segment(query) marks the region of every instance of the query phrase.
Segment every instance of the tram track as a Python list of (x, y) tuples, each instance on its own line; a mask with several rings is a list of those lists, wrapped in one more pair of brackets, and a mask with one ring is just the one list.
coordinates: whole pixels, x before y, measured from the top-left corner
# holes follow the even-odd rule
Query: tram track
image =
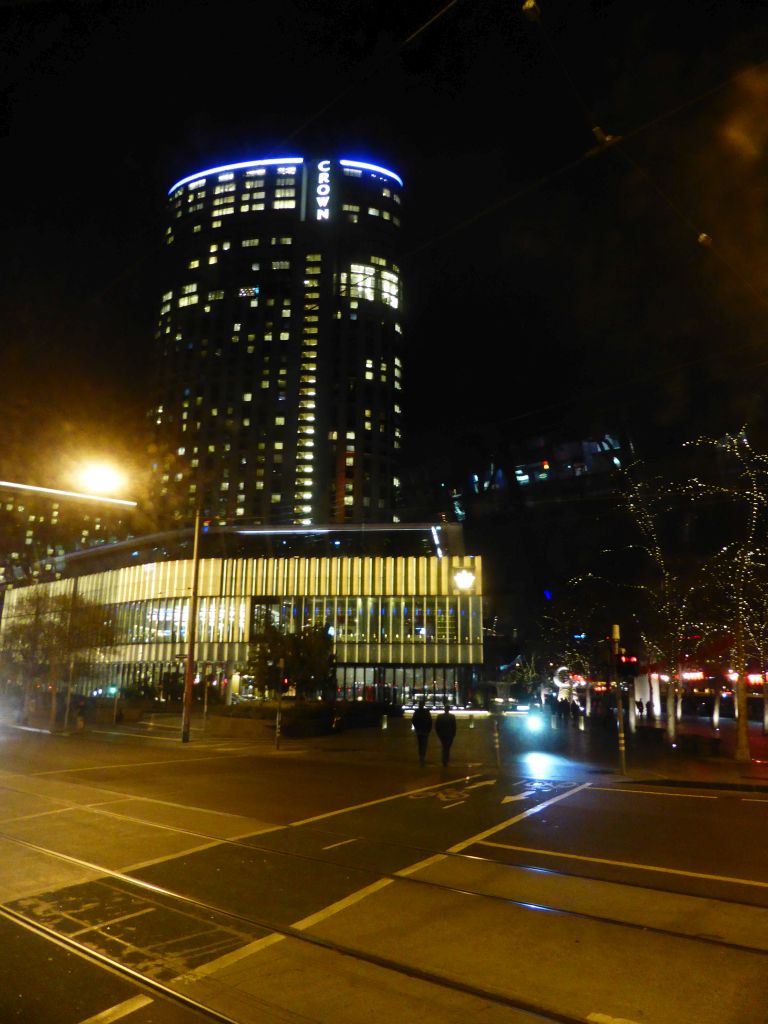
[[(511, 1009), (528, 1015), (532, 1022), (551, 1022), (555, 1024), (584, 1024), (584, 1019), (451, 977), (308, 933), (299, 927), (281, 924), (244, 915), (98, 865), (88, 861), (0, 833), (0, 840), (12, 843), (137, 887), (156, 897), (161, 897), (288, 939), (294, 939), (313, 947), (409, 978)], [(234, 1019), (185, 995), (145, 973), (128, 966), (70, 935), (58, 932), (27, 914), (5, 904), (0, 904), (0, 915), (73, 952), (134, 982), (143, 988), (224, 1024), (239, 1024)], [(407, 882), (407, 878), (393, 876), (393, 880)]]
[[(217, 836), (211, 833), (155, 821), (151, 819), (108, 810), (103, 807), (63, 800), (59, 797), (45, 797), (63, 805), (63, 810), (86, 811), (93, 814), (186, 836), (215, 846), (220, 845), (284, 858), (313, 865), (334, 865), (364, 876), (401, 881), (408, 880), (418, 884), (450, 889), (437, 883), (400, 874), (382, 872), (293, 850), (285, 850), (256, 842), (246, 842), (242, 839)], [(729, 905), (760, 909), (761, 905), (745, 900), (708, 895), (704, 897), (678, 888), (659, 885), (654, 878), (640, 882), (623, 879), (619, 882), (597, 875), (562, 870), (535, 864), (509, 863), (476, 853), (470, 855), (421, 846), (413, 843), (394, 842), (382, 837), (353, 836), (345, 831), (324, 829), (328, 834), (343, 841), (362, 838), (377, 844), (411, 852), (420, 859), (439, 855), (448, 859), (480, 861), (521, 871), (562, 878), (612, 884), (674, 896), (686, 896)], [(611, 918), (542, 905), (540, 909), (613, 924), (625, 923)], [(254, 836), (286, 832), (304, 826), (305, 822), (299, 822), (273, 826), (254, 832)], [(484, 893), (460, 890), (466, 894), (485, 896), (525, 907), (530, 906), (526, 902)], [(139, 798), (99, 788), (102, 792), (111, 794), (115, 800), (134, 800)], [(729, 946), (763, 954), (767, 952), (759, 948), (722, 943)], [(667, 933), (710, 943), (709, 937), (697, 937), (671, 931)], [(27, 795), (26, 791), (1, 784), (0, 788)], [(0, 830), (0, 839), (15, 839)], [(56, 856), (56, 851), (41, 847), (43, 851)], [(407, 792), (400, 795), (406, 800), (411, 795)], [(438, 784), (448, 786), (456, 782)], [(186, 854), (181, 851), (177, 856), (182, 857)]]
[[(768, 957), (768, 949), (730, 941), (709, 935), (702, 935), (554, 905), (537, 903), (476, 889), (417, 877), (403, 871), (385, 872), (275, 847), (216, 837), (204, 832), (157, 823), (147, 819), (72, 803), (72, 808), (173, 832), (208, 842), (213, 846), (238, 847), (251, 853), (262, 854), (313, 865), (337, 866), (345, 872), (359, 874), (362, 888), (372, 880), (425, 887), (465, 897), (470, 896), (510, 905), (528, 912), (542, 912), (630, 930), (636, 930), (685, 941)], [(105, 877), (115, 879), (149, 893), (180, 902), (206, 912), (224, 916), (252, 927), (312, 942), (315, 937), (270, 920), (248, 917), (185, 894), (145, 881), (134, 876), (0, 831), (0, 841), (8, 842)], [(531, 865), (509, 864), (478, 854), (453, 853), (410, 845), (388, 843), (424, 858), (438, 857), (460, 861), (481, 862), (501, 867), (562, 878), (606, 883), (606, 879)], [(704, 898), (674, 889), (654, 887), (655, 892), (698, 899)], [(751, 907), (757, 906), (746, 902), (707, 896), (707, 901)], [(640, 883), (613, 882), (609, 884), (645, 889)], [(268, 830), (272, 832), (293, 827), (289, 825)], [(355, 950), (345, 950), (345, 955), (355, 955)], [(333, 832), (335, 836), (345, 836), (345, 832)], [(177, 857), (185, 857), (183, 850)]]
[[(327, 939), (297, 927), (252, 915), (237, 913), (202, 899), (140, 879), (129, 873), (141, 867), (119, 871), (0, 831), (0, 841), (24, 848), (98, 875), (98, 884), (123, 886), (141, 894), (139, 898), (153, 903), (160, 909), (195, 917), (204, 914), (229, 921), (245, 944), (247, 929), (257, 929), (279, 938), (293, 939), (325, 951), (402, 976), (512, 1009), (534, 1021), (583, 1024), (583, 1019), (529, 1001), (404, 962)], [(387, 873), (293, 850), (212, 835), (208, 833), (55, 797), (48, 797), (65, 810), (70, 809), (184, 835), (216, 846), (231, 847), (306, 864), (309, 870), (314, 865), (330, 865), (359, 876), (362, 887), (371, 878), (399, 885), (414, 885), (463, 897), (472, 897), (505, 904), (523, 911), (550, 914), (597, 924), (653, 934), (680, 942), (691, 942), (749, 955), (768, 957), (768, 949), (708, 935), (700, 935), (555, 905), (556, 901), (532, 903), (470, 886), (455, 885), (405, 873), (408, 869)], [(228, 1022), (233, 1019), (178, 992), (170, 985), (115, 958), (72, 935), (64, 934), (16, 906), (0, 904), (0, 915), (130, 980), (159, 998), (172, 1000), (207, 1019)], [(392, 846), (420, 857), (480, 863), (569, 880), (593, 881), (700, 899), (755, 908), (757, 904), (641, 885), (635, 882), (613, 881), (531, 864), (509, 864), (475, 853), (451, 853), (412, 844), (356, 835), (375, 843)], [(298, 822), (265, 829), (263, 834), (288, 831), (306, 823)], [(132, 796), (101, 789), (114, 800), (133, 800)], [(346, 831), (323, 829), (329, 836), (352, 838)], [(0, 788), (29, 796), (27, 791), (5, 785)], [(187, 854), (181, 850), (177, 855), (180, 860)]]

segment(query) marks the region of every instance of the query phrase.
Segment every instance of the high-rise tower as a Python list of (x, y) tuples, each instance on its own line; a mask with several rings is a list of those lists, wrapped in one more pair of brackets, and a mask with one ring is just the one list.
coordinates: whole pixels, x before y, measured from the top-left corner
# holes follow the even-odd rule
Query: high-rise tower
[(310, 159), (294, 156), (252, 160), (204, 170), (179, 180), (170, 191), (166, 281), (157, 335), (154, 418), (157, 448), (154, 483), (157, 506), (166, 522), (188, 518), (198, 502), (207, 516), (278, 524), (393, 520), (398, 452), (401, 443), (402, 295), (398, 255), (402, 181), (395, 172), (369, 163), (320, 156)]

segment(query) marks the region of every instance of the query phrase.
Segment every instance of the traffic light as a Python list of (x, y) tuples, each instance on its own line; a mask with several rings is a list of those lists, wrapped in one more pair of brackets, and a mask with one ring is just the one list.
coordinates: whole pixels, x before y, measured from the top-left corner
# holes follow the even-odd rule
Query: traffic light
[(639, 668), (639, 662), (637, 656), (622, 652), (616, 656), (616, 667), (618, 679), (631, 679), (637, 676)]

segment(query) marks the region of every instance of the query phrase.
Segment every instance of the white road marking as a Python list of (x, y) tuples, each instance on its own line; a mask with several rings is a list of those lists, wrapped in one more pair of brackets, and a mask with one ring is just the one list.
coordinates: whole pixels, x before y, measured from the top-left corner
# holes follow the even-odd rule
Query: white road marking
[(758, 798), (742, 798), (742, 802), (749, 802), (768, 803), (768, 799)]
[(360, 841), (360, 837), (356, 837), (348, 839), (342, 841), (331, 844), (322, 848), (324, 850), (328, 850), (352, 843)]
[(478, 844), (504, 849), (533, 854), (635, 869), (640, 870), (722, 882), (764, 888), (768, 888), (768, 882), (731, 877), (705, 873), (700, 873), (667, 867), (643, 864), (635, 862), (628, 862), (584, 855), (579, 855), (558, 851), (553, 851), (488, 841), (481, 839)]
[(718, 796), (660, 791), (631, 789), (609, 787), (591, 786), (592, 790), (615, 793), (630, 793), (634, 794), (658, 796), (682, 798), (694, 799), (715, 800), (719, 799)]
[(461, 805), (467, 801), (464, 800), (460, 800), (453, 803), (443, 805), (443, 810), (449, 809), (453, 807)]
[(471, 790), (482, 787), (487, 786), (491, 786), (495, 785), (495, 780), (485, 780), (487, 781), (482, 781), (465, 786), (465, 790)]
[(40, 812), (0, 819), (0, 824), (3, 824), (29, 820), (51, 815), (62, 814), (78, 809), (83, 805), (71, 805)]
[(98, 925), (90, 925), (74, 932), (66, 933), (71, 937), (76, 937), (94, 931), (101, 932), (118, 923), (135, 918), (156, 912), (154, 907), (145, 909), (104, 921), (99, 922)]
[(590, 1024), (636, 1024), (636, 1022), (626, 1018), (617, 1018), (601, 1013), (593, 1012), (588, 1015), (587, 1020)]
[[(436, 854), (396, 872), (392, 877), (380, 879), (319, 911), (291, 925), (292, 929), (305, 930), (318, 923), (392, 884), (397, 877), (406, 877), (437, 863), (447, 859), (448, 854)], [(194, 979), (211, 974), (236, 962), (253, 953), (283, 940), (286, 936), (279, 933), (273, 933), (265, 937), (183, 975), (181, 980)], [(485, 836), (516, 822), (534, 812), (538, 808), (533, 808), (480, 835)], [(587, 787), (588, 782), (537, 806), (543, 808)], [(453, 853), (478, 841), (478, 836), (450, 849), (447, 853)], [(397, 797), (389, 797), (358, 806), (367, 806), (388, 801)], [(312, 821), (331, 816), (343, 812), (339, 811), (307, 820)], [(438, 786), (430, 786), (423, 789), (434, 789)]]
[(527, 791), (519, 794), (511, 795), (507, 795), (501, 800), (502, 805), (509, 803), (523, 800), (535, 795), (535, 791)]
[[(154, 858), (129, 865), (120, 869), (120, 873), (126, 874), (172, 860), (178, 859), (222, 845), (270, 832), (282, 830), (283, 826), (274, 826), (255, 832), (251, 830), (222, 839), (217, 839)], [(88, 865), (100, 871), (106, 870), (93, 865)]]
[(342, 808), (334, 811), (328, 812), (290, 823), (286, 827), (297, 827), (349, 812), (388, 802), (406, 797), (410, 797), (414, 794), (422, 793), (437, 789), (449, 785), (453, 785), (453, 783), (438, 783), (403, 793), (399, 793), (369, 801), (360, 804)]
[(401, 876), (406, 877), (418, 871), (447, 859), (447, 854), (435, 854), (423, 860), (399, 870), (395, 872), (396, 876)]
[(361, 900), (393, 883), (394, 878), (383, 878), (361, 889), (307, 917), (295, 922), (291, 927), (298, 930), (304, 930), (353, 905)]
[(102, 793), (111, 795), (110, 800), (92, 801), (85, 803), (79, 803), (52, 796), (45, 790), (39, 792), (17, 786), (8, 785), (7, 779), (11, 778), (16, 781), (28, 777), (0, 771), (0, 789), (29, 796), (42, 796), (47, 800), (68, 805), (64, 809), (73, 809), (105, 806), (111, 803), (124, 802), (141, 802), (176, 808), (182, 810), (226, 817), (235, 819), (243, 816), (232, 812), (226, 812), (220, 810), (144, 796), (137, 796), (110, 789), (102, 786), (89, 786), (89, 788)]
[(147, 767), (165, 766), (220, 759), (217, 755), (212, 756), (170, 759), (147, 762), (116, 764), (107, 764), (74, 768), (66, 768), (33, 772), (29, 773), (29, 777), (48, 776), (58, 774), (70, 774), (84, 772)]
[(153, 1000), (147, 996), (139, 995), (88, 1018), (80, 1022), (80, 1024), (109, 1024), (114, 1021), (118, 1020), (138, 1010), (151, 1003)]
[(285, 936), (277, 933), (271, 933), (225, 955), (200, 966), (174, 979), (174, 983), (181, 983), (198, 979), (210, 975), (226, 968), (252, 954), (284, 940)]
[(450, 854), (458, 853), (470, 846), (483, 841), (487, 837), (513, 825), (522, 820), (538, 812), (589, 787), (591, 783), (584, 783), (548, 800), (534, 806), (514, 817), (506, 820), (479, 834), (455, 845), (446, 852)]

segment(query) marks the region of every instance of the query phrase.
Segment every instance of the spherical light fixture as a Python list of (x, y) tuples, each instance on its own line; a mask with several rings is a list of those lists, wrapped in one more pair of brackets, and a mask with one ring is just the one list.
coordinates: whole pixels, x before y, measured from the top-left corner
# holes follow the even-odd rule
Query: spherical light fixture
[(454, 582), (458, 589), (465, 591), (471, 589), (475, 582), (476, 578), (475, 574), (464, 568), (462, 568), (454, 574), (453, 578)]

